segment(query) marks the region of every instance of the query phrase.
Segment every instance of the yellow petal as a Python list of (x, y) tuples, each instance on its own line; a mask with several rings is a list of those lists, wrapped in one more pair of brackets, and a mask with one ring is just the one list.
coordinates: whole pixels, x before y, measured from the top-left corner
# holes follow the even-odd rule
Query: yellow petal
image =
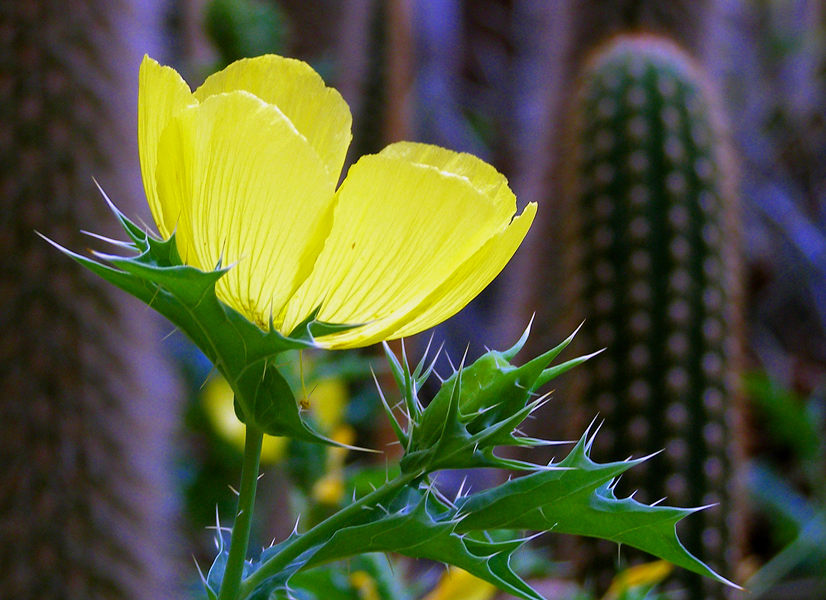
[(403, 159), (416, 164), (432, 166), (438, 169), (447, 176), (458, 176), (466, 178), (476, 189), (489, 198), (491, 202), (502, 210), (503, 218), (512, 216), (516, 201), (513, 193), (508, 186), (507, 179), (492, 166), (474, 155), (457, 152), (433, 145), (413, 142), (398, 142), (388, 146), (379, 153), (384, 156)]
[(492, 282), (512, 258), (530, 228), (536, 212), (536, 204), (532, 203), (505, 228), (496, 234), (472, 256), (462, 264), (414, 308), (405, 307), (386, 317), (370, 323), (366, 326), (319, 338), (317, 343), (322, 347), (330, 349), (347, 348), (356, 345), (368, 345), (381, 341), (410, 336), (435, 326), (456, 314)]
[(334, 183), (327, 178), (325, 166), (307, 142), (277, 108), (246, 92), (238, 91), (210, 97), (171, 120), (160, 139), (157, 175), (159, 198), (164, 205), (177, 203), (183, 207), (177, 226), (176, 240), (184, 262), (204, 270), (212, 270), (220, 260), (226, 265), (235, 264), (216, 286), (219, 298), (266, 329), (271, 315), (277, 320), (282, 306), (308, 275), (330, 229)]
[(527, 234), (533, 222), (537, 207), (536, 203), (530, 203), (509, 225), (489, 239), (487, 243), (457, 269), (415, 309), (415, 317), (393, 332), (391, 336), (384, 339), (395, 339), (412, 335), (430, 328), (453, 316), (463, 308), (497, 277), (513, 256)]
[[(434, 151), (430, 156), (449, 158), (461, 166), (452, 172), (441, 168), (446, 161), (410, 162), (406, 156), (395, 156), (390, 152), (364, 157), (353, 167), (339, 190), (332, 231), (311, 275), (288, 306), (283, 330), (287, 331), (319, 306), (318, 318), (324, 322), (372, 325), (324, 339), (340, 341), (334, 347), (352, 347), (372, 343), (391, 324), (414, 320), (416, 308), (425, 301), (455, 272), (508, 224), (515, 210), (515, 200), (503, 177), (497, 173), (500, 186), (491, 185), (489, 179), (462, 175), (476, 168), (482, 174), (479, 159), (446, 151)], [(429, 150), (421, 145), (408, 145), (413, 149)], [(466, 304), (472, 296), (451, 304)], [(484, 182), (481, 189), (475, 186), (476, 180)], [(429, 307), (434, 315), (444, 313)]]
[(140, 162), (144, 186), (149, 206), (162, 237), (169, 238), (174, 230), (178, 216), (182, 208), (177, 204), (162, 205), (158, 197), (155, 180), (158, 152), (158, 143), (164, 128), (171, 119), (189, 106), (197, 104), (188, 86), (174, 69), (162, 65), (145, 55), (140, 67), (138, 105), (138, 142)]
[(277, 106), (309, 142), (327, 167), (331, 179), (337, 184), (351, 137), (352, 117), (348, 106), (336, 89), (326, 87), (321, 77), (308, 65), (302, 61), (272, 55), (236, 61), (220, 72), (210, 76), (193, 94), (200, 102), (212, 95), (240, 90), (249, 92), (266, 102)]

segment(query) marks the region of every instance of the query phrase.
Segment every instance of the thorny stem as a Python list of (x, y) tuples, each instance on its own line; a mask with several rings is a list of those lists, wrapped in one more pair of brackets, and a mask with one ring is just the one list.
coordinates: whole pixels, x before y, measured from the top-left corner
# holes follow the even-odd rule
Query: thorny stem
[(238, 598), (249, 541), (256, 491), (263, 436), (263, 431), (248, 425), (246, 429), (244, 456), (235, 522), (232, 530), (229, 553), (225, 570), (219, 593), (218, 600), (234, 600)]
[(404, 474), (399, 476), (336, 513), (297, 538), (248, 577), (240, 586), (240, 598), (246, 598), (254, 591), (256, 587), (267, 579), (276, 575), (306, 551), (323, 542), (330, 539), (335, 532), (349, 525), (353, 519), (359, 516), (365, 508), (373, 507), (385, 499), (394, 495), (400, 490), (422, 475), (420, 474)]

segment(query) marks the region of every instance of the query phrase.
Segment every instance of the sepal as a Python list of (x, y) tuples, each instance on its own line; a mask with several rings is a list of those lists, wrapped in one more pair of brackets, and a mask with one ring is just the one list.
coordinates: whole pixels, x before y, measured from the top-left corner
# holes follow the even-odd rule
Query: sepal
[(218, 595), (223, 578), (228, 558), (228, 551), (224, 539), (224, 532), (229, 530), (222, 527), (216, 506), (216, 515), (215, 536), (214, 540), (217, 552), (216, 556), (205, 577), (198, 566), (198, 569), (204, 589), (209, 600), (217, 600)]
[(291, 336), (285, 336), (272, 327), (265, 331), (217, 298), (215, 287), (217, 282), (232, 266), (224, 267), (219, 264), (214, 270), (206, 272), (182, 263), (173, 234), (169, 240), (161, 240), (144, 231), (118, 210), (104, 194), (106, 201), (132, 242), (115, 242), (118, 247), (132, 252), (132, 257), (93, 252), (94, 259), (78, 254), (44, 238), (62, 252), (101, 277), (147, 304), (169, 320), (198, 346), (228, 381), (233, 390), (240, 420), (271, 435), (328, 443), (333, 443), (314, 431), (304, 419), (291, 389), (275, 367), (275, 358), (285, 350), (315, 347), (315, 336), (338, 330), (339, 326), (317, 322), (314, 314), (298, 327)]

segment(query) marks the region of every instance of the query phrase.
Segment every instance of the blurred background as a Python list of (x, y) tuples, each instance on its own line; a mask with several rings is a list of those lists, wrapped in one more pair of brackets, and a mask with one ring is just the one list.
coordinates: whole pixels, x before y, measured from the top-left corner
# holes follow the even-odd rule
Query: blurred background
[[(672, 505), (715, 505), (680, 525), (688, 549), (759, 598), (826, 598), (826, 122), (826, 2), (816, 0), (2, 0), (0, 7), (0, 598), (197, 598), (198, 578), (191, 559), (208, 566), (216, 511), (228, 519), (241, 460), (225, 390), (199, 355), (152, 312), (84, 272), (35, 236), (37, 231), (78, 252), (96, 243), (81, 230), (119, 236), (95, 185), (95, 179), (126, 215), (151, 223), (140, 180), (135, 135), (138, 66), (144, 53), (177, 69), (194, 89), (212, 72), (239, 58), (272, 52), (306, 60), (345, 97), (355, 117), (349, 163), (396, 140), (419, 140), (478, 155), (507, 175), (521, 206), (537, 201), (540, 214), (525, 244), (500, 278), (464, 311), (437, 329), (433, 338), (454, 358), (509, 346), (534, 317), (533, 354), (554, 345), (585, 320), (575, 351), (609, 350), (560, 382), (532, 433), (575, 440), (596, 415), (604, 423), (593, 452), (600, 461), (666, 450), (619, 489), (650, 502), (665, 496)], [(257, 538), (262, 545), (288, 534), (299, 511), (312, 521), (342, 502), (342, 489), (368, 485), (373, 472), (345, 470), (370, 459), (275, 441), (268, 450)], [(381, 422), (369, 367), (382, 371), (378, 352), (284, 358), (298, 390), (304, 375), (321, 429), (369, 447), (383, 448), (391, 435)], [(601, 597), (619, 570), (648, 560), (615, 547), (546, 537), (523, 566), (552, 597)], [(739, 597), (738, 593), (676, 573), (658, 592), (669, 598)], [(431, 335), (408, 341), (407, 350), (417, 358)], [(427, 577), (410, 587), (411, 598), (427, 592)], [(480, 473), (476, 485), (491, 483), (491, 474)]]

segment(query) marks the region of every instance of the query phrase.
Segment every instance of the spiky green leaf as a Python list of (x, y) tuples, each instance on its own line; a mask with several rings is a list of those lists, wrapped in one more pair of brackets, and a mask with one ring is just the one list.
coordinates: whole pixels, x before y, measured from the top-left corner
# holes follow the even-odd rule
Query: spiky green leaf
[(77, 254), (49, 240), (59, 250), (104, 279), (141, 300), (168, 319), (200, 348), (226, 378), (233, 390), (239, 418), (271, 435), (292, 437), (298, 439), (331, 443), (312, 429), (305, 421), (290, 387), (273, 365), (278, 354), (286, 350), (314, 347), (314, 337), (340, 328), (310, 319), (301, 325), (288, 337), (272, 328), (265, 331), (219, 300), (214, 285), (228, 270), (219, 266), (213, 271), (205, 272), (183, 264), (178, 254), (174, 235), (168, 240), (160, 240), (143, 231), (109, 202), (110, 206), (132, 242), (116, 244), (132, 251), (133, 257), (95, 253), (97, 260)]
[(589, 451), (593, 438), (586, 432), (568, 456), (557, 465), (558, 470), (542, 470), (510, 481), (494, 489), (471, 496), (457, 503), (460, 511), (466, 514), (456, 531), (465, 532), (502, 529), (547, 531), (601, 538), (634, 547), (694, 572), (730, 584), (687, 551), (677, 537), (676, 523), (700, 509), (688, 509), (646, 505), (629, 498), (619, 499), (614, 495), (613, 486), (618, 476), (647, 458), (598, 465), (589, 458)]
[(356, 548), (363, 552), (393, 552), (414, 558), (424, 558), (457, 566), (525, 600), (541, 600), (541, 596), (515, 574), (510, 566), (510, 557), (526, 541), (522, 538), (501, 542), (495, 542), (457, 534), (455, 530), (461, 519), (454, 510), (442, 503), (428, 490), (408, 488), (387, 507), (374, 507), (372, 519), (367, 522), (340, 529), (314, 553), (307, 563), (306, 568), (351, 556)]

